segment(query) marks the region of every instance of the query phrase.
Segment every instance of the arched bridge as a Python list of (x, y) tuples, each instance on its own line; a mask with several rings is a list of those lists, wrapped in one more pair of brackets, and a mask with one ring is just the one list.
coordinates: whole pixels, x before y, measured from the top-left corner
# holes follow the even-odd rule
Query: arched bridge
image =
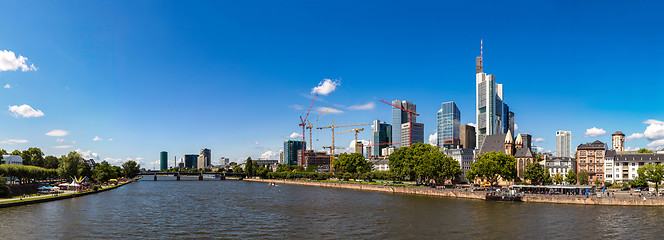
[(204, 176), (211, 176), (215, 179), (219, 178), (219, 180), (226, 180), (226, 177), (238, 177), (242, 179), (246, 177), (246, 174), (240, 173), (218, 172), (144, 172), (137, 174), (144, 176), (154, 176), (154, 181), (157, 181), (157, 175), (167, 176), (171, 176), (176, 177), (176, 181), (180, 181), (180, 176), (198, 176), (199, 180), (204, 180)]

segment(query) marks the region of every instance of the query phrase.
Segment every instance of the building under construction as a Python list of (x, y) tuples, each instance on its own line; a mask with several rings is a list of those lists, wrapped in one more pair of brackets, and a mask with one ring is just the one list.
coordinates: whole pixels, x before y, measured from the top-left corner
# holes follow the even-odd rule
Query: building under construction
[(323, 167), (327, 168), (330, 164), (331, 157), (330, 156), (327, 152), (321, 151), (317, 152), (312, 150), (307, 150), (306, 149), (304, 158), (302, 158), (301, 153), (302, 155), (302, 150), (298, 150), (298, 160), (303, 159), (305, 159), (302, 161), (298, 161), (298, 165), (305, 166), (303, 167), (314, 166), (318, 166), (320, 170)]

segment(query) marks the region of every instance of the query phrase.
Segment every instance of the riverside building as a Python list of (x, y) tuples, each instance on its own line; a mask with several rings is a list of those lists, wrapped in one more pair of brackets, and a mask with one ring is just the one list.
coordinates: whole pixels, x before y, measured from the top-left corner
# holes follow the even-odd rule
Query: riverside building
[(206, 148), (200, 150), (200, 153), (197, 159), (197, 167), (198, 169), (202, 169), (210, 167), (212, 165), (211, 162), (211, 150)]
[[(411, 122), (410, 116), (412, 116), (412, 122), (415, 123), (416, 121), (416, 116), (410, 114), (407, 112), (393, 106), (392, 109), (392, 141), (398, 141), (402, 139), (402, 133), (403, 135), (402, 126), (403, 124)], [(396, 100), (392, 101), (392, 105), (398, 106), (404, 109), (406, 109), (416, 113), (416, 105), (409, 101)], [(409, 146), (402, 141), (400, 143), (396, 143), (392, 144), (396, 150), (402, 146)]]
[(293, 165), (297, 165), (298, 163), (298, 151), (301, 151), (306, 143), (300, 140), (288, 140), (284, 141), (284, 153), (283, 162), (284, 164)]
[(598, 140), (592, 143), (580, 144), (577, 148), (576, 152), (577, 156), (577, 174), (582, 171), (586, 171), (588, 174), (588, 182), (593, 183), (597, 179), (602, 182), (606, 181), (605, 180), (604, 175), (604, 167), (606, 148), (606, 144)]
[(379, 120), (374, 120), (374, 121), (371, 127), (371, 135), (372, 143), (370, 156), (377, 157), (383, 156), (382, 151), (389, 146), (392, 142), (392, 125), (391, 125)]
[(441, 109), (437, 113), (437, 146), (441, 149), (450, 149), (459, 148), (460, 144), (460, 112), (456, 105), (453, 101), (442, 103)]

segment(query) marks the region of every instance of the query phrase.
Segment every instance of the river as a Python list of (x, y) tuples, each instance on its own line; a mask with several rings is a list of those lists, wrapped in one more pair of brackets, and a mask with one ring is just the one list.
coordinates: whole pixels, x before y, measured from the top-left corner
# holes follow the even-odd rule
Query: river
[(45, 203), (0, 209), (2, 239), (145, 239), (193, 238), (252, 239), (439, 239), (612, 239), (616, 238), (655, 239), (664, 233), (660, 224), (664, 217), (664, 208), (656, 207), (564, 205), (554, 204), (487, 202), (479, 200), (470, 200), (293, 185), (268, 186), (264, 183), (236, 181), (147, 181), (143, 180), (109, 191), (82, 197)]

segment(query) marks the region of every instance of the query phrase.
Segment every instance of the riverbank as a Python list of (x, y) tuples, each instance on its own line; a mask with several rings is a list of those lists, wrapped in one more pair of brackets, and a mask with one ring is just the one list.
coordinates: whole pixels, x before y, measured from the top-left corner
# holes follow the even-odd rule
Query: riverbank
[[(360, 190), (421, 195), (449, 197), (484, 200), (486, 192), (471, 192), (466, 190), (452, 189), (437, 189), (425, 187), (405, 187), (374, 185), (357, 183), (335, 182), (307, 181), (287, 180), (265, 179), (252, 179), (246, 178), (245, 181), (285, 184), (305, 185), (310, 186), (327, 187)], [(598, 205), (627, 206), (664, 206), (664, 198), (635, 197), (631, 198), (586, 197), (583, 195), (572, 196), (564, 195), (525, 194), (522, 198), (522, 202), (565, 204)]]
[(92, 190), (81, 192), (68, 193), (52, 196), (54, 195), (48, 195), (41, 197), (37, 197), (22, 199), (11, 199), (13, 200), (0, 201), (0, 208), (19, 206), (40, 203), (53, 201), (72, 198), (79, 197), (102, 192), (114, 189), (119, 187), (133, 182), (134, 181), (130, 181), (111, 186), (96, 190)]

